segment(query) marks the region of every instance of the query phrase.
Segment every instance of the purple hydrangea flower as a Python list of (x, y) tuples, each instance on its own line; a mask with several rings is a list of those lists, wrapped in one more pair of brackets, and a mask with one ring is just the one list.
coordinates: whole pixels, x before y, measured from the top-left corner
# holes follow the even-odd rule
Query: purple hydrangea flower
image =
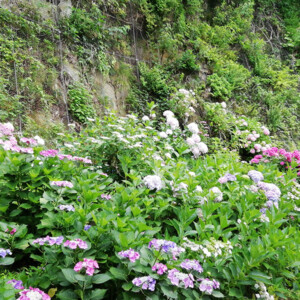
[(87, 225), (84, 226), (84, 230), (87, 231), (93, 226), (87, 224)]
[(168, 270), (167, 266), (161, 263), (155, 263), (153, 267), (152, 266), (152, 271), (157, 271), (157, 274), (161, 275), (163, 274)]
[(229, 173), (226, 173), (228, 174), (224, 174), (226, 175), (224, 176), (220, 178), (219, 178), (218, 182), (222, 184), (225, 183), (229, 182), (230, 181), (235, 181), (237, 180), (236, 176)]
[(265, 192), (267, 199), (274, 202), (279, 201), (281, 193), (280, 189), (274, 184), (270, 183), (262, 182), (262, 181), (258, 183), (258, 187)]
[(175, 268), (173, 269), (168, 271), (168, 278), (174, 286), (179, 286), (181, 282), (184, 284), (185, 289), (189, 287), (193, 288), (194, 286), (194, 278), (192, 274), (186, 274), (181, 272)]
[(195, 260), (191, 260), (187, 259), (186, 260), (182, 262), (180, 266), (185, 269), (188, 270), (194, 270), (200, 273), (204, 272), (203, 271), (203, 269), (199, 262), (200, 261)]
[(164, 240), (158, 239), (153, 239), (153, 240), (149, 242), (149, 244), (148, 248), (151, 249), (152, 247), (156, 250), (158, 251), (162, 251), (169, 254), (169, 253), (172, 254), (174, 260), (177, 260), (177, 256), (181, 255), (179, 254), (185, 251), (185, 249), (179, 246), (175, 243), (171, 241)]
[(23, 282), (21, 280), (17, 280), (13, 279), (5, 283), (10, 284), (12, 284), (15, 290), (16, 289), (24, 289)]
[(213, 279), (214, 280), (211, 280), (207, 278), (203, 279), (199, 279), (198, 281), (202, 281), (201, 282), (199, 286), (200, 291), (205, 293), (211, 295), (214, 289), (218, 289), (220, 287), (220, 283), (217, 281)]
[(264, 177), (262, 173), (258, 171), (254, 170), (250, 170), (248, 173), (248, 175), (255, 183), (259, 183), (257, 182), (264, 180)]
[(137, 286), (141, 286), (143, 290), (148, 290), (153, 291), (155, 290), (156, 280), (154, 279), (150, 276), (146, 276), (142, 277), (133, 278), (132, 283)]
[(42, 245), (47, 244), (51, 246), (54, 245), (61, 245), (64, 239), (64, 236), (54, 237), (47, 236), (43, 238), (39, 238), (33, 241), (32, 244), (37, 244)]
[(122, 251), (117, 254), (122, 257), (127, 258), (132, 262), (134, 262), (138, 259), (140, 258), (140, 254), (139, 253), (134, 251), (134, 250), (130, 248), (130, 249), (123, 251)]
[(12, 252), (8, 249), (6, 249), (0, 248), (0, 257), (5, 258), (7, 254), (8, 255), (12, 255)]

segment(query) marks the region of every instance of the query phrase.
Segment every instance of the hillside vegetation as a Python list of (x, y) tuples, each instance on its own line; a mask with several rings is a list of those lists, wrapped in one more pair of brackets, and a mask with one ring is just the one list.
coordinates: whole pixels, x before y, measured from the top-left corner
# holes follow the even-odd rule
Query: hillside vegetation
[(31, 0), (10, 1), (2, 0), (0, 11), (0, 300), (14, 300), (187, 299), (299, 299), (300, 237), (299, 233), (300, 187), (299, 91), (300, 5), (296, 0), (281, 1), (273, 0), (242, 1), (168, 0), (47, 1)]

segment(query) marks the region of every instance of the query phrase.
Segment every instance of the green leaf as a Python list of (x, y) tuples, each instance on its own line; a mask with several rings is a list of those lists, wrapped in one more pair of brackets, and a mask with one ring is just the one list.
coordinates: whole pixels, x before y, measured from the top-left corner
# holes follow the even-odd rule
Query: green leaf
[(78, 296), (71, 290), (64, 290), (55, 295), (60, 299), (63, 300), (68, 300), (72, 299), (73, 300), (78, 299)]
[(0, 258), (0, 265), (9, 265), (13, 264), (15, 259), (10, 257), (6, 257), (4, 258)]
[(212, 294), (214, 297), (219, 298), (223, 298), (224, 296), (221, 292), (217, 291), (213, 291)]
[(92, 291), (90, 298), (92, 300), (98, 300), (103, 299), (105, 294), (107, 290), (105, 289), (96, 289)]
[(76, 280), (75, 275), (77, 275), (77, 273), (72, 269), (62, 269), (62, 271), (67, 281), (69, 281), (71, 283), (75, 283), (77, 282), (77, 278)]
[(270, 276), (269, 276), (262, 272), (258, 271), (253, 271), (249, 273), (249, 277), (250, 277), (255, 280), (258, 281), (260, 281), (267, 284), (269, 284), (272, 282), (269, 279), (272, 277)]
[(177, 299), (178, 298), (178, 294), (174, 287), (170, 286), (161, 285), (161, 287), (162, 291), (165, 296), (173, 299)]
[(92, 283), (93, 282), (95, 284), (101, 284), (110, 280), (111, 278), (112, 280), (112, 276), (108, 273), (104, 273), (102, 274), (98, 274), (94, 276), (93, 277)]
[(122, 286), (122, 287), (125, 291), (129, 291), (133, 286), (134, 285), (130, 282), (126, 283), (125, 282)]
[(113, 277), (117, 279), (126, 280), (127, 276), (127, 274), (125, 270), (118, 268), (111, 267), (109, 270)]

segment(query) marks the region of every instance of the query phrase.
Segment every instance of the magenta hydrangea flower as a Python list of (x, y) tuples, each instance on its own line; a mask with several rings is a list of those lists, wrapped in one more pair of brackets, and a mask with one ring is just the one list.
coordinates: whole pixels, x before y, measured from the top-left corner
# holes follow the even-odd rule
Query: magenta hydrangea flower
[(76, 249), (77, 247), (81, 249), (87, 249), (88, 247), (87, 243), (84, 241), (80, 239), (75, 239), (77, 240), (68, 240), (64, 243), (64, 247), (69, 247), (71, 249)]
[(181, 282), (182, 283), (184, 284), (185, 289), (189, 287), (193, 288), (194, 286), (194, 278), (192, 274), (186, 274), (181, 272), (175, 268), (173, 269), (168, 271), (168, 278), (174, 286), (179, 286)]
[(9, 280), (9, 281), (5, 283), (9, 284), (13, 284), (11, 285), (15, 288), (13, 289), (24, 289), (23, 282), (21, 280), (11, 279), (13, 280)]
[(183, 261), (180, 266), (184, 269), (189, 270), (194, 270), (200, 273), (204, 272), (203, 271), (203, 269), (199, 262), (200, 261), (195, 260), (191, 260), (187, 259)]
[(134, 262), (138, 259), (140, 258), (140, 254), (139, 253), (134, 251), (134, 250), (130, 248), (130, 249), (123, 251), (122, 251), (117, 254), (122, 257), (127, 258), (132, 262)]
[(54, 245), (61, 245), (64, 239), (64, 236), (54, 237), (47, 236), (43, 238), (39, 238), (33, 241), (32, 244), (37, 244), (42, 245), (47, 244), (51, 246)]
[(155, 290), (156, 280), (154, 279), (150, 276), (145, 276), (143, 277), (138, 277), (133, 279), (132, 282), (135, 286), (141, 286), (143, 290), (148, 290), (153, 291)]
[(86, 274), (90, 276), (92, 276), (94, 273), (95, 269), (98, 269), (99, 267), (99, 266), (96, 260), (84, 258), (84, 260), (77, 263), (74, 267), (74, 271), (78, 272), (82, 269), (85, 268), (86, 270)]
[(165, 271), (166, 273), (168, 269), (167, 266), (161, 263), (155, 263), (152, 268), (152, 271), (157, 271), (157, 274), (161, 275), (165, 273)]
[(71, 182), (67, 181), (54, 181), (50, 182), (50, 185), (55, 186), (62, 187), (66, 187), (73, 188), (73, 184)]
[(53, 157), (57, 156), (57, 155), (59, 151), (54, 149), (47, 149), (49, 150), (44, 150), (40, 152), (40, 156), (41, 155), (45, 157)]
[(20, 292), (19, 293), (20, 297), (16, 299), (18, 300), (51, 300), (51, 297), (45, 293), (41, 290), (37, 288), (28, 287), (30, 288), (28, 289), (26, 289)]
[(214, 289), (219, 289), (220, 285), (221, 284), (217, 281), (213, 279), (214, 280), (211, 280), (207, 278), (203, 279), (204, 278), (197, 280), (202, 282), (200, 284), (199, 287), (200, 291), (205, 293), (211, 295)]

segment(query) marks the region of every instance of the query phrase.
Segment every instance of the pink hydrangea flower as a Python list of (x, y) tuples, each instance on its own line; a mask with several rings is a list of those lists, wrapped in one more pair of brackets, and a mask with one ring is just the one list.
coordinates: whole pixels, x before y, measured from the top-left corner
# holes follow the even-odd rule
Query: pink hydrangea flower
[(123, 251), (122, 251), (117, 254), (122, 257), (127, 258), (132, 262), (134, 262), (138, 259), (140, 258), (140, 254), (139, 253), (134, 251), (134, 250), (130, 248), (130, 249)]
[(165, 273), (165, 271), (166, 273), (168, 269), (167, 266), (161, 263), (155, 263), (152, 268), (152, 271), (157, 271), (157, 274), (161, 275)]
[(51, 297), (42, 291), (40, 289), (36, 288), (29, 287), (29, 289), (26, 289), (20, 292), (19, 293), (20, 297), (16, 300), (30, 300), (34, 299), (43, 300), (51, 300)]
[(99, 266), (96, 260), (84, 258), (84, 260), (77, 263), (74, 267), (74, 271), (78, 272), (83, 268), (87, 269), (86, 270), (86, 274), (90, 276), (92, 276), (94, 273), (95, 269), (98, 269), (99, 267)]
[(88, 247), (87, 243), (84, 241), (80, 239), (77, 239), (73, 240), (68, 240), (64, 243), (64, 247), (69, 247), (71, 249), (77, 249), (77, 247), (81, 249), (87, 249)]

